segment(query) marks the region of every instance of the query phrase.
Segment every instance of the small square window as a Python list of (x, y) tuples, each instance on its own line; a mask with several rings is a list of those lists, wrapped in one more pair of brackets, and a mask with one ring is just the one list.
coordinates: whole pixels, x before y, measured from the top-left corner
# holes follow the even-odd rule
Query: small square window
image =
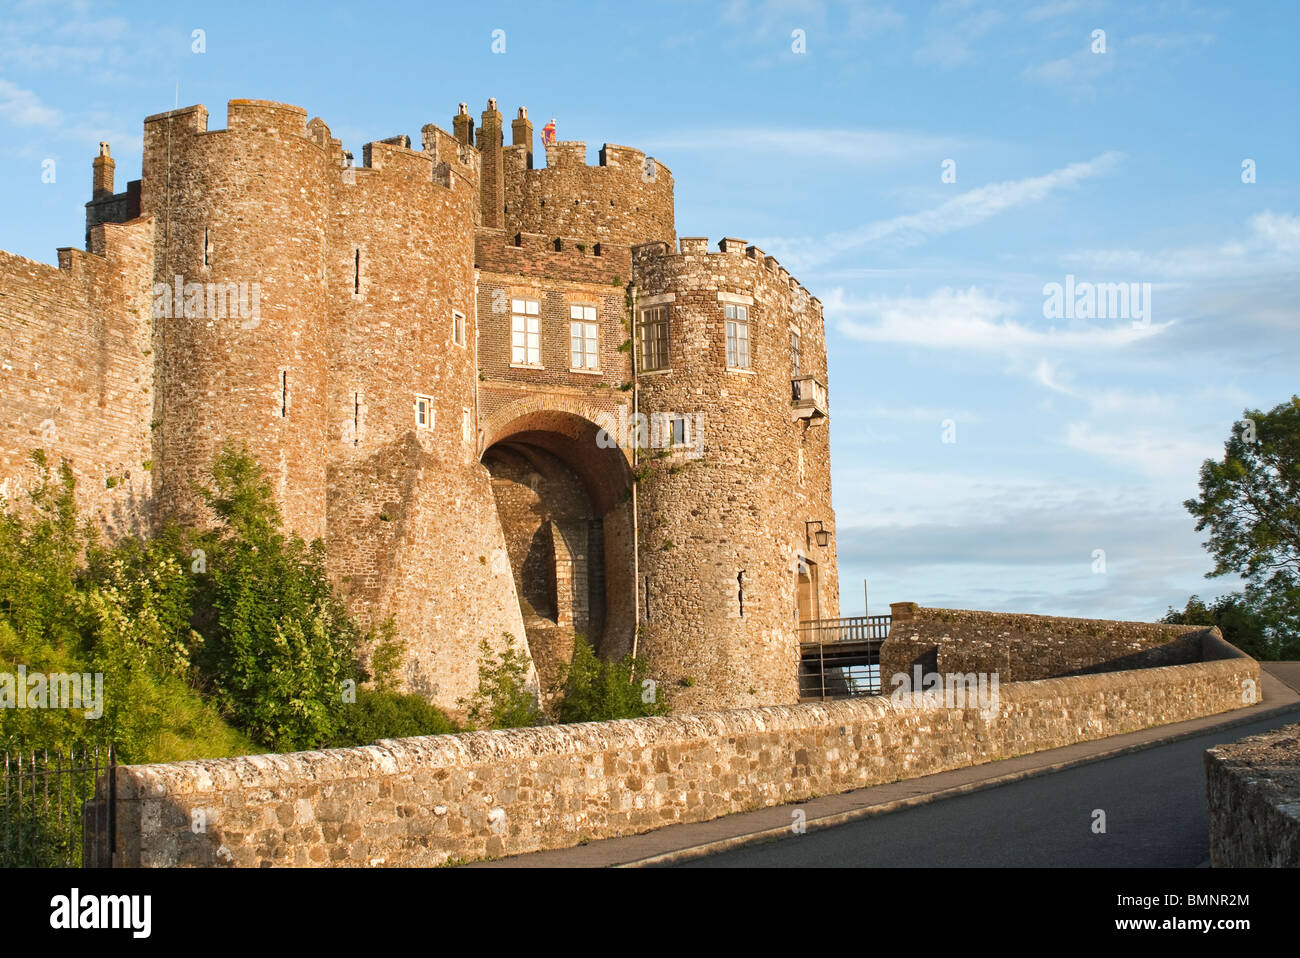
[(453, 310), (452, 315), (452, 325), (453, 341), (457, 346), (466, 347), (466, 319), (464, 314), (458, 311)]
[(416, 420), (417, 429), (432, 429), (434, 416), (433, 401), (431, 397), (423, 396), (417, 396), (415, 404)]
[(688, 440), (688, 426), (687, 421), (684, 416), (677, 415), (672, 418), (671, 423), (671, 439), (673, 445), (685, 445)]

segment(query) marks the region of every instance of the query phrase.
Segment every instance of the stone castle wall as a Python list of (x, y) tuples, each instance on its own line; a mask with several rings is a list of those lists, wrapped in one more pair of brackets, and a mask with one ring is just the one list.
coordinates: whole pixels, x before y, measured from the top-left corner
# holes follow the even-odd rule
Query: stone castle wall
[(1207, 750), (1204, 756), (1210, 825), (1210, 847), (1212, 867), (1268, 868), (1272, 867), (1300, 868), (1300, 724), (1294, 724)]
[(546, 147), (547, 166), (537, 169), (528, 168), (532, 144), (506, 146), (503, 151), (504, 226), (508, 233), (527, 232), (630, 246), (656, 240), (674, 243), (676, 236), (674, 226), (673, 179), (670, 169), (636, 149), (608, 144), (601, 147), (598, 165), (586, 165), (586, 143), (561, 141)]
[[(507, 636), (543, 646), (553, 675), (584, 628), (603, 655), (649, 652), (656, 676), (680, 687), (680, 707), (796, 701), (796, 565), (810, 560), (821, 572), (809, 617), (837, 615), (835, 548), (811, 542), (808, 520), (831, 530), (828, 429), (791, 418), (790, 329), (801, 331), (803, 372), (826, 378), (821, 306), (770, 257), (733, 239), (711, 254), (700, 239), (675, 242), (672, 174), (637, 150), (607, 144), (589, 167), (581, 143), (552, 144), (545, 169), (532, 169), (532, 124), (521, 110), (507, 148), (494, 100), (484, 112), (477, 147), (467, 107), (453, 119), (454, 135), (425, 124), (416, 150), (405, 135), (367, 144), (356, 167), (325, 123), (297, 106), (261, 100), (231, 100), (224, 129), (210, 129), (206, 107), (185, 107), (145, 119), (142, 178), (116, 194), (107, 143), (101, 145), (86, 215), (92, 255), (62, 251), (60, 271), (6, 257), (3, 322), (13, 325), (15, 370), (2, 385), (17, 414), (0, 444), (0, 464), (15, 471), (38, 443), (75, 460), (85, 507), (137, 532), (149, 517), (209, 518), (195, 491), (223, 442), (245, 443), (267, 472), (289, 528), (307, 539), (325, 539), (329, 572), (363, 626), (394, 618), (408, 647), (404, 681), (449, 709), (474, 689), (479, 641), (499, 649)], [(673, 371), (655, 378), (632, 376), (632, 303), (637, 296), (679, 298), (673, 309)], [(700, 413), (703, 459), (632, 453), (633, 435), (618, 433), (639, 399), (643, 414)], [(751, 306), (753, 370), (727, 373), (721, 303), (727, 297)], [(538, 300), (543, 363), (527, 369), (512, 363), (510, 301)], [(599, 328), (599, 369), (570, 368), (570, 308), (593, 306)], [(551, 589), (545, 617), (519, 602), (523, 567), (543, 551)], [(490, 464), (515, 463), (496, 476)]]
[[(819, 588), (806, 618), (838, 617), (838, 586), (830, 476), (828, 426), (792, 418), (791, 328), (801, 329), (801, 371), (826, 380), (826, 359), (820, 306), (774, 259), (736, 239), (724, 239), (713, 253), (702, 239), (683, 238), (677, 254), (656, 243), (634, 249), (638, 320), (647, 308), (666, 306), (669, 322), (669, 369), (638, 372), (641, 412), (688, 415), (700, 432), (681, 449), (657, 451), (646, 457), (639, 493), (642, 522), (640, 580), (645, 608), (642, 649), (683, 708), (797, 701), (797, 578), (800, 559), (815, 563)], [(728, 369), (724, 309), (729, 301), (748, 308), (750, 369)], [(821, 522), (832, 538), (824, 548), (809, 535), (808, 522)], [(690, 456), (698, 440), (702, 456)]]
[(941, 673), (998, 673), (1001, 681), (1026, 681), (1072, 675), (1196, 662), (1201, 660), (1203, 627), (918, 607), (913, 603), (894, 603), (889, 637), (880, 650), (880, 673), (887, 692), (891, 676), (900, 673), (912, 676), (915, 666)]
[[(671, 717), (382, 741), (370, 747), (121, 768), (117, 771), (117, 853), (123, 866), (420, 866), (561, 847), (909, 778), (1231, 710), (1244, 706), (1242, 688), (1259, 680), (1259, 664), (1228, 647), (1230, 657), (1186, 665), (1003, 685), (996, 714), (874, 697), (828, 703), (708, 712)], [(100, 781), (97, 801), (107, 799), (107, 781)]]
[(155, 359), (148, 296), (153, 279), (153, 223), (147, 219), (129, 223), (96, 225), (91, 231), (91, 252), (60, 249), (58, 268), (0, 252), (0, 407), (0, 494), (10, 506), (19, 506), (39, 476), (30, 456), (35, 449), (44, 449), (53, 478), (62, 458), (73, 466), (79, 509), (111, 531), (135, 534), (147, 525), (156, 469), (151, 444)]

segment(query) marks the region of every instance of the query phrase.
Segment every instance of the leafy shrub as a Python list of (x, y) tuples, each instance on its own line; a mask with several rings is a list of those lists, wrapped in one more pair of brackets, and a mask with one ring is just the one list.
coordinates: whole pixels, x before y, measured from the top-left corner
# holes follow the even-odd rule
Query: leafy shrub
[(537, 726), (543, 723), (543, 717), (538, 706), (536, 691), (529, 685), (529, 660), (522, 650), (516, 649), (514, 636), (503, 632), (506, 645), (498, 660), (486, 639), (480, 642), (479, 678), (477, 690), (470, 699), (459, 699), (458, 704), (465, 708), (470, 726), (476, 729), (499, 729)]
[(446, 734), (459, 731), (459, 727), (443, 712), (417, 695), (365, 688), (358, 688), (355, 702), (344, 706), (341, 721), (330, 744), (333, 748), (369, 744), (379, 739)]
[(557, 709), (559, 722), (566, 723), (612, 720), (669, 714), (670, 709), (661, 689), (654, 685), (646, 686), (636, 677), (646, 675), (645, 661), (629, 655), (618, 661), (607, 661), (599, 659), (584, 635), (576, 635), (573, 662), (564, 670), (561, 680), (562, 695)]
[(215, 702), (240, 728), (275, 751), (314, 748), (337, 737), (344, 681), (360, 678), (356, 652), (363, 638), (326, 576), (324, 546), (319, 540), (309, 545), (294, 533), (285, 534), (270, 482), (246, 448), (225, 445), (212, 466), (213, 485), (199, 491), (217, 518), (217, 528), (195, 539), (207, 556), (207, 571), (197, 576), (195, 624), (205, 637), (194, 659)]

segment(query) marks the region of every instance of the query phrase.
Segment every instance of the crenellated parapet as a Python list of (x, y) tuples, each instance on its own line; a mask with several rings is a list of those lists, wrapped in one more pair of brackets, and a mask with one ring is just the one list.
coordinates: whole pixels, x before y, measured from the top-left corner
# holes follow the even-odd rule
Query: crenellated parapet
[(607, 143), (600, 149), (596, 165), (587, 164), (587, 145), (581, 141), (557, 141), (545, 145), (546, 166), (539, 168), (534, 164), (533, 127), (523, 107), (512, 123), (512, 144), (503, 145), (500, 115), (490, 100), (490, 110), (483, 114), (485, 126), (479, 130), (479, 144), (483, 154), (483, 224), (502, 227), (509, 233), (522, 232), (581, 237), (628, 246), (652, 240), (675, 241), (673, 185), (672, 171), (657, 159), (631, 147)]

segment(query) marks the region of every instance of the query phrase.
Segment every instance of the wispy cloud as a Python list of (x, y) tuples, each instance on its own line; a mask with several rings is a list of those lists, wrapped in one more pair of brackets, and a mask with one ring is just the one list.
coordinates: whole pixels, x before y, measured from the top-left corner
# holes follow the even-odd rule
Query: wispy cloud
[(62, 115), (59, 110), (44, 105), (38, 95), (32, 91), (24, 89), (9, 81), (0, 78), (0, 117), (17, 126), (53, 127), (61, 121)]
[(1058, 191), (1075, 186), (1088, 179), (1108, 173), (1119, 163), (1122, 153), (1108, 152), (1087, 161), (1075, 163), (1043, 175), (991, 184), (967, 191), (928, 210), (876, 221), (854, 229), (832, 233), (821, 239), (765, 240), (764, 248), (781, 250), (782, 260), (797, 269), (804, 269), (867, 246), (886, 245), (905, 248), (920, 245), (933, 238), (971, 227), (1007, 211), (1039, 202)]
[(1294, 255), (1300, 251), (1300, 216), (1266, 210), (1250, 217), (1245, 235), (1216, 244), (1150, 251), (1130, 248), (1082, 250), (1062, 255), (1062, 263), (1071, 267), (1125, 272), (1129, 275), (1173, 280), (1188, 279), (1226, 278), (1295, 271)]
[(1028, 350), (1048, 350), (1110, 349), (1127, 346), (1160, 334), (1170, 323), (1141, 325), (1125, 322), (1106, 327), (1074, 323), (1063, 329), (1028, 325), (1010, 318), (1017, 310), (1016, 304), (996, 298), (973, 286), (964, 290), (943, 287), (924, 297), (877, 297), (853, 298), (837, 287), (822, 299), (824, 315), (837, 319), (837, 329), (849, 338), (869, 342), (886, 342), (931, 348), (986, 352), (1006, 352)]
[(1173, 478), (1195, 476), (1202, 461), (1218, 454), (1219, 445), (1209, 440), (1203, 441), (1148, 428), (1135, 428), (1125, 432), (1099, 432), (1086, 423), (1073, 422), (1067, 425), (1064, 441), (1066, 446), (1129, 469), (1157, 478)]
[(976, 9), (971, 0), (949, 0), (932, 8), (925, 32), (925, 40), (915, 53), (915, 59), (920, 64), (950, 69), (970, 63), (975, 59), (974, 43), (991, 31), (1005, 20), (1005, 15), (994, 8)]

